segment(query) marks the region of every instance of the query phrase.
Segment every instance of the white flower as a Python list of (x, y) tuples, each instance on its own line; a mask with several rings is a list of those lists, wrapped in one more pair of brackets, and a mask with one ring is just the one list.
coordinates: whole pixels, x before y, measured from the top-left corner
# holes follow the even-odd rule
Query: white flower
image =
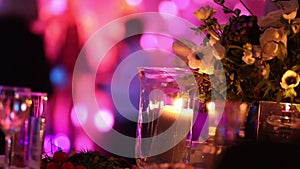
[(210, 45), (206, 46), (201, 45), (199, 46), (198, 46), (195, 52), (187, 57), (188, 59), (188, 65), (193, 69), (198, 69), (198, 70), (200, 73), (213, 74), (214, 70), (214, 66), (216, 59), (212, 53), (213, 49)]
[(262, 56), (263, 60), (268, 60), (272, 59), (277, 56), (279, 48), (279, 44), (280, 42), (284, 44), (286, 48), (287, 44), (287, 36), (283, 28), (278, 29), (276, 28), (272, 28), (272, 27), (265, 30), (260, 37), (260, 43), (262, 50)]
[(255, 63), (255, 57), (254, 59), (252, 51), (246, 50), (244, 53), (243, 57), (242, 58), (242, 59), (246, 64), (251, 65), (254, 63)]
[(288, 20), (290, 24), (291, 20), (292, 20), (296, 18), (297, 12), (297, 8), (287, 8), (284, 10), (283, 17), (283, 18)]
[(300, 77), (299, 74), (298, 74), (295, 72), (291, 70), (287, 70), (289, 71), (286, 71), (282, 77), (280, 84), (283, 89), (286, 89), (293, 88), (298, 86), (300, 81)]
[(267, 77), (269, 72), (268, 69), (264, 68), (263, 68), (261, 71), (261, 75), (265, 77), (266, 75)]
[(283, 24), (280, 20), (283, 14), (283, 11), (281, 10), (275, 10), (270, 12), (265, 16), (260, 17), (258, 21), (258, 25), (263, 28), (270, 27), (272, 27), (279, 28), (283, 26)]
[(292, 25), (292, 29), (294, 34), (295, 32), (295, 34), (298, 33), (300, 30), (300, 18), (296, 18), (293, 22)]

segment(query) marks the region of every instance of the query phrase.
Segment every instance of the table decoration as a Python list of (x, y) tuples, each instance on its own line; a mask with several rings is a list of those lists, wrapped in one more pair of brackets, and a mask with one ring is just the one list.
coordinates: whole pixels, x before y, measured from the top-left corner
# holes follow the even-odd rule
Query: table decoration
[(135, 169), (135, 165), (129, 163), (126, 159), (119, 157), (110, 156), (106, 156), (100, 152), (96, 151), (88, 150), (77, 152), (75, 152), (69, 155), (65, 152), (60, 150), (53, 153), (53, 156), (51, 157), (48, 155), (46, 153), (42, 159), (41, 169), (99, 169), (103, 168), (108, 169)]
[[(272, 11), (261, 17), (255, 16), (242, 0), (239, 0), (248, 11), (249, 15), (242, 15), (240, 9), (231, 9), (227, 7), (225, 0), (214, 0), (213, 2), (221, 6), (225, 15), (231, 16), (226, 24), (221, 25), (214, 16), (217, 11), (209, 6), (200, 7), (194, 14), (199, 21), (199, 26), (191, 29), (198, 34), (205, 36), (202, 44), (196, 44), (187, 39), (181, 40), (176, 40), (173, 44), (173, 49), (174, 53), (183, 58), (192, 69), (196, 70), (204, 75), (209, 76), (210, 80), (208, 84), (211, 86), (206, 94), (206, 101), (210, 101), (214, 93), (220, 96), (227, 102), (231, 101), (243, 103), (244, 102), (248, 104), (250, 109), (252, 104), (258, 106), (259, 101), (268, 101), (294, 103), (300, 103), (300, 88), (299, 84), (300, 80), (300, 20), (298, 10), (295, 6), (285, 6), (276, 0), (271, 1), (278, 5), (278, 10)], [(255, 114), (248, 114), (248, 118), (247, 123), (254, 126), (253, 121), (257, 121), (257, 111), (253, 111)], [(225, 74), (225, 79), (219, 77)], [(199, 82), (199, 86), (204, 85)], [(252, 129), (253, 132), (257, 130)]]
[(197, 88), (197, 84), (191, 71), (188, 69), (169, 67), (138, 67), (138, 73), (140, 81), (140, 100), (138, 121), (137, 130), (136, 150), (137, 166), (141, 168), (149, 167), (153, 165), (183, 163), (189, 163), (189, 151), (191, 143), (192, 127), (194, 112), (198, 109), (197, 100), (198, 95)]

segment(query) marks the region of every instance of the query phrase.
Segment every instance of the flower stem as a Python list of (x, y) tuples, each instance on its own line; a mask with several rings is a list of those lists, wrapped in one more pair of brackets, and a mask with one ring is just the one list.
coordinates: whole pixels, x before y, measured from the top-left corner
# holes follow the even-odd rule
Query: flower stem
[(244, 2), (241, 0), (240, 1), (242, 4), (251, 15), (254, 16), (254, 15)]

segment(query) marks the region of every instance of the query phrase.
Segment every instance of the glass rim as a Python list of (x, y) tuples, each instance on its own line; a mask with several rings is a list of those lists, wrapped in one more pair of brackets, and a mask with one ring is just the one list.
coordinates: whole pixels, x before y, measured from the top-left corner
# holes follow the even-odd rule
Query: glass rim
[(32, 96), (43, 96), (47, 97), (48, 95), (48, 93), (44, 92), (31, 91), (30, 94)]
[(137, 66), (137, 70), (140, 72), (141, 71), (164, 71), (168, 73), (191, 73), (194, 71), (190, 69), (189, 68), (175, 67), (157, 67), (153, 66), (155, 67), (147, 66), (139, 66), (138, 68)]

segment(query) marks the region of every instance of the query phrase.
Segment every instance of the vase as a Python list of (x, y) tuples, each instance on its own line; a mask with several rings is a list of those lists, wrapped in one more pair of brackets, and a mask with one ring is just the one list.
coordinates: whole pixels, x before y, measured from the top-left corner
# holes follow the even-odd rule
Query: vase
[(258, 118), (257, 133), (257, 141), (270, 142), (281, 143), (298, 144), (300, 140), (300, 104), (281, 102), (279, 103), (271, 101), (260, 101), (259, 104)]
[(190, 70), (179, 68), (153, 67), (139, 67), (138, 71), (140, 82), (140, 99), (138, 120), (136, 142), (136, 161), (139, 168), (144, 168), (147, 166), (155, 164), (156, 165), (162, 164), (189, 163), (189, 151), (191, 143), (192, 127), (195, 110), (198, 110), (198, 98), (199, 96), (198, 87), (193, 74)]

